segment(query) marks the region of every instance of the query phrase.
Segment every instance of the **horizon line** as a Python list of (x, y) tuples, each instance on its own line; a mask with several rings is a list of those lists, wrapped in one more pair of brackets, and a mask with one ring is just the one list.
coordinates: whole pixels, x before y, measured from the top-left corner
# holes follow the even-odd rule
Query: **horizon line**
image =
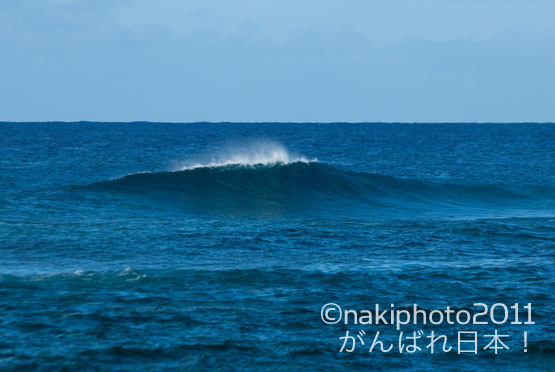
[(86, 120), (71, 121), (55, 120), (49, 120), (47, 121), (0, 121), (0, 124), (555, 124), (555, 121), (519, 121), (515, 122), (493, 121), (416, 121), (412, 122), (408, 121), (327, 121), (323, 122), (315, 121), (152, 121), (144, 120), (122, 121), (108, 121)]

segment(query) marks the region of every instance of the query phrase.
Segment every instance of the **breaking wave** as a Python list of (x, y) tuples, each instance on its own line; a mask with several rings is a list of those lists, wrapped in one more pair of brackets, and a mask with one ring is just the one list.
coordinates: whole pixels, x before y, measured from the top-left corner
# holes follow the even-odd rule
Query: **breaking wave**
[(325, 164), (286, 156), (278, 152), (268, 157), (234, 158), (227, 162), (186, 167), (179, 171), (133, 174), (114, 180), (87, 185), (86, 189), (126, 195), (132, 195), (171, 207), (197, 213), (263, 214), (278, 215), (290, 213), (299, 214), (330, 213), (354, 217), (371, 215), (400, 217), (407, 215), (470, 217), (496, 217), (527, 216), (532, 210), (536, 217), (543, 211), (549, 215), (555, 208), (555, 191), (513, 187), (508, 186), (444, 184), (397, 178), (371, 173), (347, 171)]

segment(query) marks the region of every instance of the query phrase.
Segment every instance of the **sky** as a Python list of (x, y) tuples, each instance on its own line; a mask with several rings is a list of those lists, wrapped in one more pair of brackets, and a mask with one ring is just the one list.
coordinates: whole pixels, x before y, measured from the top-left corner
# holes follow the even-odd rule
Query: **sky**
[(260, 121), (333, 122), (337, 121), (434, 122), (555, 122), (555, 0), (543, 0), (242, 0), (0, 0), (0, 121), (157, 121), (180, 122), (213, 121), (255, 122)]

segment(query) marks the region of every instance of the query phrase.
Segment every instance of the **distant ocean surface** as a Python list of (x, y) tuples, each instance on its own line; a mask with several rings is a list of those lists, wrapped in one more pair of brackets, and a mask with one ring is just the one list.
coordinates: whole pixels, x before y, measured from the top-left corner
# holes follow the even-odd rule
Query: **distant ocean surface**
[[(0, 370), (383, 370), (517, 370), (555, 370), (555, 124), (405, 124), (207, 123), (185, 124), (132, 123), (0, 123)], [(480, 331), (479, 355), (448, 353), (367, 353), (376, 327), (323, 324), (320, 312), (323, 305), (331, 302), (353, 309), (369, 308), (375, 304), (407, 306), (417, 303), (422, 309), (472, 308), (474, 302), (532, 305), (535, 325), (471, 326)], [(483, 350), (483, 335), (497, 329), (511, 335), (506, 351)], [(338, 353), (347, 329), (354, 334), (366, 330), (366, 346), (351, 353)], [(454, 341), (460, 326), (443, 326), (439, 329)], [(381, 327), (382, 335), (393, 340), (399, 335), (393, 327)], [(521, 331), (529, 331), (525, 353)], [(430, 327), (407, 327), (405, 331), (435, 329)]]

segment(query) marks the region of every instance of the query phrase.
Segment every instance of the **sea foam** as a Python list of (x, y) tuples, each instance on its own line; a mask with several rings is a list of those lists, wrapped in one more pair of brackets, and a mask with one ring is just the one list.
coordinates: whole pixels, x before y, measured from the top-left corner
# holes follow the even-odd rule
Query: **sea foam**
[(290, 152), (281, 144), (274, 142), (257, 142), (242, 146), (228, 147), (222, 150), (217, 155), (207, 157), (207, 161), (182, 163), (174, 170), (180, 171), (201, 168), (230, 166), (234, 165), (238, 166), (277, 165), (285, 165), (299, 162), (304, 163), (317, 162), (317, 159), (309, 159), (305, 156)]

